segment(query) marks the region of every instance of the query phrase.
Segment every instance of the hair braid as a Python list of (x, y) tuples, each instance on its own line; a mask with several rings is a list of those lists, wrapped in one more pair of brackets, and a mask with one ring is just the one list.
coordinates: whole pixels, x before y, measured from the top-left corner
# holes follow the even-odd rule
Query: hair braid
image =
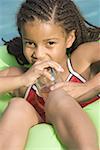
[[(30, 7), (29, 7), (29, 10), (31, 8), (32, 12), (35, 5), (35, 9), (34, 9), (34, 12), (36, 12), (38, 18), (39, 16), (41, 16), (39, 19), (42, 17), (42, 14), (44, 19), (44, 14), (45, 16), (49, 16), (49, 14), (46, 8), (47, 6), (45, 5), (45, 3), (42, 3), (42, 1), (39, 1), (39, 3), (37, 3), (37, 0), (34, 0), (34, 3), (32, 3), (31, 5), (29, 5)], [(46, 19), (46, 17), (45, 18)], [(47, 19), (47, 20), (49, 20)], [(43, 4), (44, 4), (44, 5)], [(41, 14), (41, 15), (40, 15)], [(47, 17), (48, 18), (48, 17)]]
[(5, 43), (3, 44), (7, 46), (7, 49), (8, 53), (14, 56), (15, 56), (15, 57), (17, 61), (20, 65), (29, 64), (29, 63), (25, 57), (23, 53), (23, 48), (22, 41), (21, 37), (17, 37), (13, 38), (13, 39), (9, 41), (5, 41), (2, 37), (2, 41)]
[(76, 32), (76, 39), (73, 44), (71, 48), (69, 49), (71, 52), (75, 49), (78, 48), (76, 47), (82, 43), (96, 40), (98, 40), (100, 37), (99, 38), (100, 34), (100, 28), (92, 25), (85, 20), (81, 15), (80, 12), (74, 3), (70, 0), (62, 0), (60, 4), (60, 1), (56, 8), (56, 12), (55, 17), (56, 15), (56, 20), (61, 23), (66, 31), (69, 32), (72, 30), (75, 30)]
[(37, 18), (41, 20), (49, 21), (51, 18), (52, 13), (53, 9), (53, 3), (51, 1), (53, 0), (25, 0), (27, 1), (23, 3), (18, 13), (17, 18), (17, 24), (19, 32), (21, 28), (21, 27), (25, 22), (30, 21), (34, 21), (35, 18)]

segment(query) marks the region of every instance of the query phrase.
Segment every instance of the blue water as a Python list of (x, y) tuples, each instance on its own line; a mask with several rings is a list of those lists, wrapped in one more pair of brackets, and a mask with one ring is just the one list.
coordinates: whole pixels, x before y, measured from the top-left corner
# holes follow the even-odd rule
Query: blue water
[[(2, 36), (5, 40), (13, 39), (12, 38), (18, 35), (17, 29), (16, 26), (16, 14), (19, 7), (23, 0), (0, 0), (0, 45), (4, 44), (3, 43), (1, 40)], [(95, 25), (96, 25), (100, 26), (100, 0), (74, 0), (79, 7), (82, 13), (88, 21)]]

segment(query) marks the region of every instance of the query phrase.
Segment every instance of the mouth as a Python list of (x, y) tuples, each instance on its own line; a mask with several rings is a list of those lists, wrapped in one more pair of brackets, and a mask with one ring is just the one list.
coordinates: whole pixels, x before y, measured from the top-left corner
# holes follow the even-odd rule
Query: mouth
[(33, 64), (37, 61), (37, 57), (36, 59), (35, 57), (31, 59), (31, 63)]

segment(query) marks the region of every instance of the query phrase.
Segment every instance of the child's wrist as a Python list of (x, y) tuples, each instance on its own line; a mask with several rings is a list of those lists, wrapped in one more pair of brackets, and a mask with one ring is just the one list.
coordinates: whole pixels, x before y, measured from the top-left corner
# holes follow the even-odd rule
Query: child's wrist
[(27, 86), (28, 82), (26, 78), (25, 79), (23, 75), (21, 75), (20, 77), (19, 75), (20, 87), (25, 86)]
[(94, 78), (87, 82), (86, 81), (87, 87), (88, 90), (92, 90), (95, 94), (99, 94), (100, 92), (100, 73), (98, 73)]

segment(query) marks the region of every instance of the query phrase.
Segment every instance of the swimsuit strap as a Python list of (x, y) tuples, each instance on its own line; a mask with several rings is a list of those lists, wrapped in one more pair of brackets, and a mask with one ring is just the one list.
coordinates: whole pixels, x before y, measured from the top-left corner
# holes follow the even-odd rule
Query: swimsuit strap
[(69, 58), (67, 59), (68, 69), (70, 73), (67, 79), (68, 82), (69, 80), (73, 75), (77, 77), (79, 79), (84, 83), (87, 81), (79, 74), (75, 71), (74, 70), (72, 66), (71, 59)]

